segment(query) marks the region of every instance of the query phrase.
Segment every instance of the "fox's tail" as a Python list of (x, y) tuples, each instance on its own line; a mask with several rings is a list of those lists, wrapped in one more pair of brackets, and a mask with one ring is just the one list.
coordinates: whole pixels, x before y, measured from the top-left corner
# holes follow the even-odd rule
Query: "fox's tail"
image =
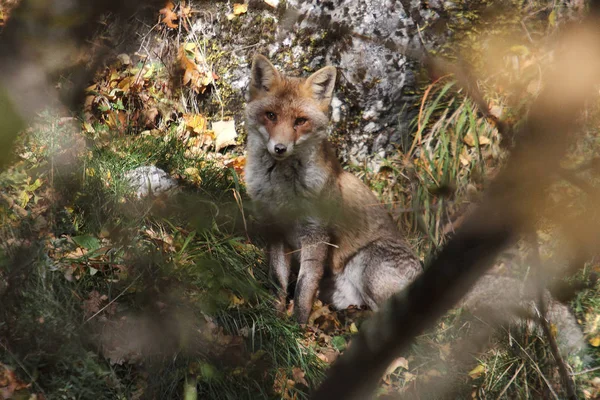
[[(536, 295), (520, 281), (510, 277), (489, 274), (482, 277), (464, 298), (461, 305), (472, 314), (486, 321), (503, 324), (512, 323), (526, 323), (541, 332), (541, 328), (536, 321), (539, 314), (536, 308)], [(549, 292), (545, 293), (547, 308), (547, 319), (556, 329), (557, 333), (556, 337), (560, 352), (565, 356), (575, 354), (584, 349), (585, 345), (583, 333), (573, 314), (567, 306), (553, 299)]]

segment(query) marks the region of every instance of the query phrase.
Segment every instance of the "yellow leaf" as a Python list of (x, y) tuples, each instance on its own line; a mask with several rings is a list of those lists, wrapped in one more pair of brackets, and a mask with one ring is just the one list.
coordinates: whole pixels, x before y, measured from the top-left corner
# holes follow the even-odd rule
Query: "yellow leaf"
[(463, 142), (469, 146), (470, 147), (474, 147), (475, 145), (475, 140), (471, 132), (468, 132), (463, 138)]
[(236, 3), (233, 6), (233, 13), (231, 13), (226, 16), (228, 20), (232, 20), (236, 18), (238, 16), (247, 12), (248, 7), (247, 3), (242, 4)]
[(350, 332), (353, 333), (357, 333), (358, 331), (358, 329), (355, 323), (353, 322), (350, 327)]
[(184, 114), (183, 117), (187, 127), (197, 134), (203, 133), (206, 129), (206, 118), (199, 114)]
[(195, 49), (196, 49), (196, 44), (193, 42), (187, 42), (183, 45), (185, 50), (185, 51), (189, 52), (193, 54)]
[(530, 51), (526, 46), (522, 45), (515, 45), (510, 48), (510, 51), (520, 56), (526, 56), (530, 54)]
[(556, 22), (557, 16), (556, 10), (552, 10), (552, 11), (549, 15), (548, 19), (549, 25), (553, 27), (556, 26)]
[(230, 294), (230, 307), (235, 307), (239, 305), (243, 305), (245, 302), (243, 298), (240, 298), (233, 294)]
[(248, 9), (248, 4), (246, 3), (241, 4), (237, 3), (236, 2), (233, 6), (233, 14), (236, 16), (246, 13)]
[(94, 133), (95, 131), (95, 130), (91, 124), (87, 121), (83, 123), (83, 127), (85, 131), (85, 132), (90, 133)]
[(149, 68), (146, 71), (143, 76), (143, 79), (147, 79), (151, 78), (154, 73), (154, 66), (152, 63)]
[(550, 329), (552, 336), (556, 338), (558, 333), (558, 330), (555, 324), (551, 323), (550, 325)]
[(473, 379), (476, 379), (482, 375), (485, 371), (486, 370), (485, 366), (480, 364), (481, 365), (479, 365), (469, 372), (469, 376)]
[(596, 336), (594, 337), (589, 339), (589, 343), (594, 347), (600, 347), (600, 336)]
[(22, 191), (18, 197), (21, 208), (25, 208), (26, 206), (29, 202), (32, 196), (25, 191)]
[(185, 169), (185, 173), (190, 179), (192, 181), (196, 184), (200, 184), (202, 181), (198, 168), (193, 167), (189, 167)]

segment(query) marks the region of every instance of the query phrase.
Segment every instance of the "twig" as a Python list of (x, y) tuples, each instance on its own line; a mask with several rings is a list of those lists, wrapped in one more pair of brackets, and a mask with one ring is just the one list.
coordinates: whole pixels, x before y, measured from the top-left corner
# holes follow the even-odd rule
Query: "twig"
[(135, 282), (141, 277), (141, 273), (118, 295), (112, 300), (107, 304), (91, 316), (86, 320), (84, 321), (82, 325), (84, 325), (85, 324), (105, 310), (105, 309), (111, 305), (124, 294), (128, 290), (132, 287)]
[(501, 399), (504, 394), (508, 389), (510, 386), (514, 381), (524, 366), (526, 364), (523, 361), (513, 376), (504, 388), (501, 393), (497, 396), (497, 400)]
[(568, 399), (577, 400), (577, 397), (573, 380), (570, 378), (567, 367), (560, 353), (558, 346), (547, 319), (547, 303), (545, 298), (546, 284), (545, 274), (543, 273), (538, 241), (537, 233), (534, 232), (529, 235), (529, 240), (531, 247), (530, 257), (535, 273), (537, 285), (538, 293), (537, 305), (539, 313), (538, 321), (542, 328), (545, 336), (549, 343), (551, 352), (557, 365), (559, 373), (564, 384)]
[(599, 367), (595, 367), (590, 369), (587, 369), (582, 371), (571, 373), (569, 374), (572, 376), (577, 376), (582, 375), (600, 370), (600, 365)]
[(522, 345), (517, 341), (515, 341), (516, 344), (527, 357), (529, 359), (536, 370), (548, 388), (553, 396), (555, 400), (560, 400), (559, 396), (558, 395), (552, 386), (548, 379), (543, 373), (537, 364)]
[(47, 397), (45, 392), (44, 390), (39, 384), (33, 376), (24, 365), (16, 356), (16, 355), (11, 352), (2, 341), (0, 341), (0, 345), (15, 361), (19, 366), (25, 373), (31, 381), (32, 383), (36, 385), (38, 389), (44, 396), (45, 397)]

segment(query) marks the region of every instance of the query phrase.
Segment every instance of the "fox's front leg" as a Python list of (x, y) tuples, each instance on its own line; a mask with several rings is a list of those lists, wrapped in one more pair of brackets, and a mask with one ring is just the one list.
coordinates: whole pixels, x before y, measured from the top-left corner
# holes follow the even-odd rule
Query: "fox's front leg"
[(285, 247), (283, 242), (277, 242), (269, 245), (269, 255), (270, 273), (277, 285), (277, 294), (276, 292), (277, 302), (276, 307), (279, 312), (284, 312), (286, 308), (287, 291), (291, 266), (291, 256), (285, 252)]
[(300, 324), (306, 324), (309, 318), (315, 296), (324, 272), (328, 249), (328, 238), (322, 234), (311, 234), (301, 238), (301, 252), (300, 269), (295, 289), (294, 308), (294, 313), (297, 320)]

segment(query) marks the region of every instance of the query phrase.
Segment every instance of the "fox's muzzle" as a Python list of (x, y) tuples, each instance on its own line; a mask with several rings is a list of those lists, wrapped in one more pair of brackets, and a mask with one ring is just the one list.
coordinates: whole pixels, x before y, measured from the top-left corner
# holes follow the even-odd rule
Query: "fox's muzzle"
[(287, 157), (292, 154), (294, 146), (293, 143), (287, 143), (289, 144), (278, 142), (272, 139), (270, 139), (267, 144), (267, 148), (270, 154), (277, 160), (281, 160)]

